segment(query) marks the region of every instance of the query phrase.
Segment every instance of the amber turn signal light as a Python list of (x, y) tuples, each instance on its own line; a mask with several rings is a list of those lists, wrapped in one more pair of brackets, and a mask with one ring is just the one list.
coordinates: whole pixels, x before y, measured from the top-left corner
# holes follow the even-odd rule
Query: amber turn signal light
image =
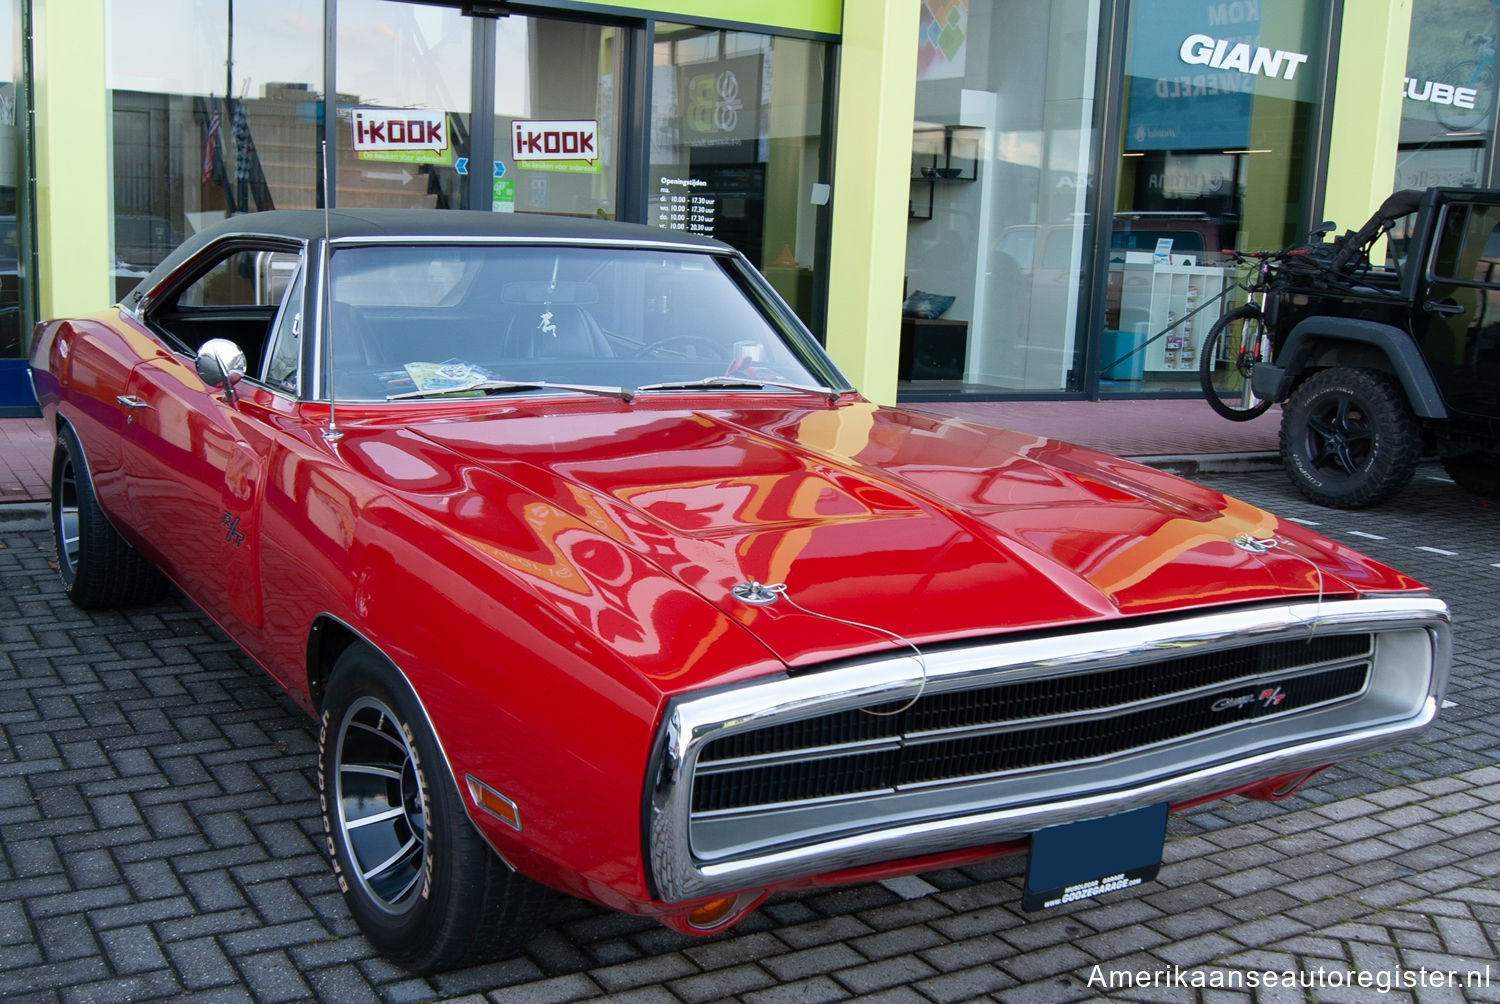
[(727, 917), (735, 907), (739, 897), (734, 895), (713, 900), (694, 909), (687, 916), (687, 921), (692, 927), (700, 929), (709, 929), (717, 925)]
[(472, 776), (465, 775), (468, 788), (475, 805), (518, 831), (521, 830), (518, 807), (511, 800)]

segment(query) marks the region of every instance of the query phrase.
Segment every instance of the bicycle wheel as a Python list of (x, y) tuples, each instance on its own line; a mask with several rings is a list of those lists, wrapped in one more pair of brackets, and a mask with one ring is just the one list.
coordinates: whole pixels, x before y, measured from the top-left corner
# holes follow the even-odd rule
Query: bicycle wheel
[(1255, 362), (1269, 360), (1269, 335), (1258, 307), (1248, 304), (1223, 314), (1209, 330), (1199, 353), (1200, 384), (1211, 407), (1220, 415), (1234, 421), (1247, 421), (1265, 412), (1272, 402), (1256, 397), (1251, 386), (1250, 376)]
[(1456, 104), (1444, 104), (1433, 102), (1431, 106), (1437, 121), (1449, 131), (1464, 131), (1482, 126), (1492, 119), (1496, 92), (1493, 64), (1482, 66), (1478, 60), (1469, 59), (1456, 62), (1443, 70), (1438, 79), (1455, 83), (1459, 86), (1473, 89), (1475, 93), (1469, 108)]

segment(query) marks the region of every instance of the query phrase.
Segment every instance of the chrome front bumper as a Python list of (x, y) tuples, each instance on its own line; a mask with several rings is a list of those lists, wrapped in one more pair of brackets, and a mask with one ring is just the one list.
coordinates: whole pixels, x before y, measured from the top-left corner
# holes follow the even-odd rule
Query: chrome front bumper
[[(1407, 596), (1258, 607), (1192, 616), (1183, 619), (928, 652), (924, 694), (933, 695), (1023, 681), (1136, 668), (1148, 680), (1153, 661), (1324, 634), (1372, 633), (1375, 639), (1367, 685), (1344, 700), (1235, 724), (1103, 758), (876, 791), (722, 811), (694, 811), (692, 788), (701, 753), (714, 740), (779, 724), (910, 699), (918, 683), (915, 660), (901, 655), (762, 680), (673, 701), (663, 722), (646, 801), (649, 874), (661, 901), (678, 902), (886, 861), (1017, 839), (1045, 827), (1164, 802), (1182, 802), (1279, 775), (1389, 748), (1417, 734), (1435, 719), (1447, 681), (1452, 646), (1447, 607), (1433, 598)], [(1250, 678), (1202, 690), (1198, 696), (1235, 695), (1263, 681)], [(835, 748), (812, 751), (810, 758), (846, 753)]]

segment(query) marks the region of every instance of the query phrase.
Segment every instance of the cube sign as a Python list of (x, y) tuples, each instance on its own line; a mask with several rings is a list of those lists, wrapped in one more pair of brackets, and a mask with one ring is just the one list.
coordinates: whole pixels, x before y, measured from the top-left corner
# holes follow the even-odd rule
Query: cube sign
[(446, 153), (448, 146), (446, 112), (440, 109), (410, 109), (356, 108), (353, 112), (353, 132), (354, 150), (359, 154), (376, 154), (409, 151), (428, 151), (439, 154)]
[(515, 120), (511, 127), (513, 160), (523, 165), (529, 162), (586, 162), (591, 164), (599, 159), (598, 126), (597, 120)]

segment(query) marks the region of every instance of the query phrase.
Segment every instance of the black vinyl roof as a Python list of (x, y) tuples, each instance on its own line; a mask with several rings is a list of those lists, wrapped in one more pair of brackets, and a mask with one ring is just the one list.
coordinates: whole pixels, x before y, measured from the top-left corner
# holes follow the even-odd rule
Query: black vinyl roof
[(363, 238), (398, 242), (403, 239), (467, 241), (508, 239), (634, 243), (687, 246), (722, 252), (731, 250), (726, 244), (686, 232), (607, 220), (549, 215), (427, 209), (337, 209), (326, 212), (317, 209), (268, 211), (231, 216), (193, 234), (169, 254), (126, 297), (128, 303), (136, 301), (145, 290), (151, 289), (209, 244), (226, 237), (278, 238), (307, 243), (322, 240), (326, 231), (331, 240)]

